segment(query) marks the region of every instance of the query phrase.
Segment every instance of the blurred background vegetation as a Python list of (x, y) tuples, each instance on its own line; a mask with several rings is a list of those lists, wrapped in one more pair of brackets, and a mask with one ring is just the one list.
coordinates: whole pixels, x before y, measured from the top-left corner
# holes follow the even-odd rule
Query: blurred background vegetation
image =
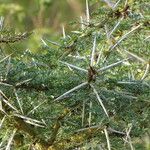
[[(55, 40), (62, 35), (62, 26), (64, 26), (66, 31), (70, 31), (70, 30), (72, 26), (68, 25), (74, 20), (71, 19), (78, 20), (79, 20), (81, 15), (85, 14), (85, 1), (83, 0), (4, 0), (0, 0), (0, 16), (4, 17), (5, 26), (9, 27), (13, 29), (17, 32), (33, 31), (33, 35), (30, 39), (20, 43), (17, 47), (19, 48), (17, 48), (12, 46), (7, 48), (7, 53), (16, 53), (13, 55), (15, 55), (21, 52), (21, 53), (28, 48), (32, 50), (30, 51), (36, 52), (41, 42), (40, 40), (42, 36), (47, 36), (52, 39)], [(34, 46), (36, 45), (37, 47)]]
[(65, 24), (72, 20), (72, 18), (78, 17), (83, 14), (84, 8), (83, 9), (83, 4), (84, 0), (4, 0), (6, 1), (0, 0), (1, 5), (0, 6), (0, 12), (1, 16), (5, 16), (5, 20), (7, 24), (17, 27), (17, 29), (22, 30), (26, 29), (29, 30), (47, 28), (50, 30), (54, 30), (56, 31), (60, 30), (61, 23)]

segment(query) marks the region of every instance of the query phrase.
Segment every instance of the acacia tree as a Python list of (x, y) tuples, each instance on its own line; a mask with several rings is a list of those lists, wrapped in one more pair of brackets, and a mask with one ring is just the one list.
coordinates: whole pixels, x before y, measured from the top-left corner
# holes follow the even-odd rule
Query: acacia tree
[[(141, 7), (137, 2), (127, 3), (119, 2), (113, 3), (106, 1), (104, 3), (96, 2), (102, 6), (98, 8), (93, 12), (89, 11), (88, 1), (86, 1), (86, 18), (74, 23), (78, 26), (76, 31), (72, 31), (70, 34), (66, 34), (63, 28), (63, 36), (58, 42), (54, 42), (45, 37), (41, 38), (42, 47), (39, 49), (44, 52), (36, 54), (27, 49), (23, 54), (13, 57), (13, 54), (5, 55), (5, 47), (29, 37), (30, 33), (25, 33), (17, 34), (4, 27), (1, 19), (1, 34), (0, 41), (1, 45), (0, 62), (0, 113), (1, 141), (0, 145), (2, 149), (35, 149), (39, 150), (56, 149), (73, 149), (77, 148), (86, 149), (135, 149), (149, 149), (149, 145), (145, 142), (149, 137), (148, 133), (149, 123), (149, 92), (150, 88), (149, 81), (149, 42), (148, 27), (149, 23), (148, 19), (148, 2), (142, 0)], [(141, 142), (142, 137), (146, 138)]]

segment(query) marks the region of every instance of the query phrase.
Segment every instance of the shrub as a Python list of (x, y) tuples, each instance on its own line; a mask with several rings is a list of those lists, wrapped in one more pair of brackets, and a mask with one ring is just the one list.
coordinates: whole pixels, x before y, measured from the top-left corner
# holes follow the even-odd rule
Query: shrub
[(33, 149), (41, 150), (48, 149), (73, 149), (77, 148), (86, 149), (121, 149), (149, 149), (149, 143), (147, 142), (149, 138), (149, 98), (150, 100), (149, 69), (150, 63), (148, 59), (150, 58), (148, 29), (149, 25), (148, 16), (148, 2), (142, 1), (140, 7), (138, 2), (134, 2), (124, 4), (120, 2), (113, 5), (108, 1), (105, 3), (97, 2), (96, 10), (89, 15), (88, 3), (86, 6), (86, 19), (74, 22), (77, 29), (68, 34), (63, 31), (63, 37), (57, 42), (50, 41), (47, 37), (42, 37), (41, 41), (43, 45), (39, 49), (44, 52), (34, 53), (27, 49), (23, 54), (15, 56), (12, 54), (6, 55), (5, 50), (7, 46), (17, 42), (26, 38), (31, 34), (27, 32), (19, 34), (13, 33), (2, 26), (2, 19), (1, 22), (1, 34), (0, 41), (1, 45), (0, 62), (0, 100), (0, 114), (1, 120), (0, 124), (1, 130), (1, 148), (4, 149)]

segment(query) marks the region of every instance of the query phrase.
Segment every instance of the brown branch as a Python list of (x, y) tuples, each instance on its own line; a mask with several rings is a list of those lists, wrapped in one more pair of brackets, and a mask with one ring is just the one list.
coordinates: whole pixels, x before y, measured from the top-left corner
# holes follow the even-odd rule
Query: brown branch
[(32, 33), (28, 32), (24, 33), (23, 33), (16, 35), (18, 34), (10, 35), (4, 35), (4, 36), (0, 38), (0, 43), (14, 43), (25, 39), (29, 37)]
[(43, 139), (40, 137), (39, 137), (38, 133), (36, 133), (34, 126), (30, 125), (27, 123), (21, 118), (15, 116), (14, 118), (15, 124), (14, 122), (14, 126), (17, 130), (22, 131), (29, 135), (33, 141), (36, 146), (37, 142), (38, 144), (42, 149), (43, 147), (43, 150), (47, 150), (47, 149), (49, 146), (48, 142), (44, 139)]
[(29, 90), (42, 91), (46, 91), (50, 89), (48, 87), (41, 84), (40, 85), (36, 85), (29, 83), (23, 83), (18, 85), (14, 83), (10, 83), (12, 82), (7, 80), (2, 80), (1, 83), (7, 84), (17, 89), (20, 89), (18, 88), (23, 89)]
[[(58, 150), (61, 149), (67, 149), (65, 150), (69, 149), (76, 148), (74, 147), (81, 146), (83, 143), (83, 141), (86, 141), (91, 139), (96, 135), (102, 131), (103, 131), (106, 127), (109, 133), (110, 134), (114, 136), (117, 136), (122, 137), (126, 135), (126, 133), (112, 129), (111, 127), (108, 127), (104, 125), (101, 126), (99, 125), (95, 126), (93, 126), (91, 127), (78, 130), (72, 135), (68, 138), (55, 142), (50, 148)], [(68, 148), (67, 146), (68, 144)]]
[(61, 126), (61, 122), (64, 118), (70, 111), (69, 109), (65, 109), (62, 115), (61, 115), (57, 118), (56, 122), (53, 127), (53, 132), (52, 130), (51, 138), (48, 140), (49, 146), (53, 145), (53, 144), (55, 141), (59, 130)]

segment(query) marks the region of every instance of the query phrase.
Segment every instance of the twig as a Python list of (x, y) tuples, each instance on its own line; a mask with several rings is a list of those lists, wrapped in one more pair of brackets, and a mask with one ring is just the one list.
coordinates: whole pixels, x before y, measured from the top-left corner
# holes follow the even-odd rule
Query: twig
[(54, 123), (53, 129), (51, 134), (51, 138), (48, 140), (49, 146), (53, 145), (53, 144), (55, 141), (57, 137), (58, 132), (61, 126), (61, 121), (63, 121), (63, 120), (66, 116), (66, 114), (67, 116), (69, 112), (70, 114), (70, 110), (69, 109), (65, 109), (63, 113), (59, 116), (58, 117), (56, 120), (55, 125)]
[(100, 129), (104, 127), (101, 125), (94, 125), (96, 126), (92, 126), (84, 128), (79, 129), (76, 131), (74, 132), (77, 133), (82, 132), (93, 129)]
[[(79, 129), (74, 133), (84, 132), (89, 131), (94, 129), (95, 130), (100, 130), (98, 129), (104, 130), (105, 127), (106, 129), (106, 126), (100, 124), (98, 125), (92, 126), (84, 128)], [(126, 133), (119, 131), (116, 130), (111, 128), (112, 127), (108, 127), (107, 126), (107, 130), (110, 134), (114, 134), (118, 135), (116, 134), (123, 136), (127, 135), (126, 134)]]
[(107, 127), (107, 131), (112, 132), (110, 133), (117, 134), (123, 136), (127, 135), (126, 134), (126, 133), (113, 129), (111, 127)]

